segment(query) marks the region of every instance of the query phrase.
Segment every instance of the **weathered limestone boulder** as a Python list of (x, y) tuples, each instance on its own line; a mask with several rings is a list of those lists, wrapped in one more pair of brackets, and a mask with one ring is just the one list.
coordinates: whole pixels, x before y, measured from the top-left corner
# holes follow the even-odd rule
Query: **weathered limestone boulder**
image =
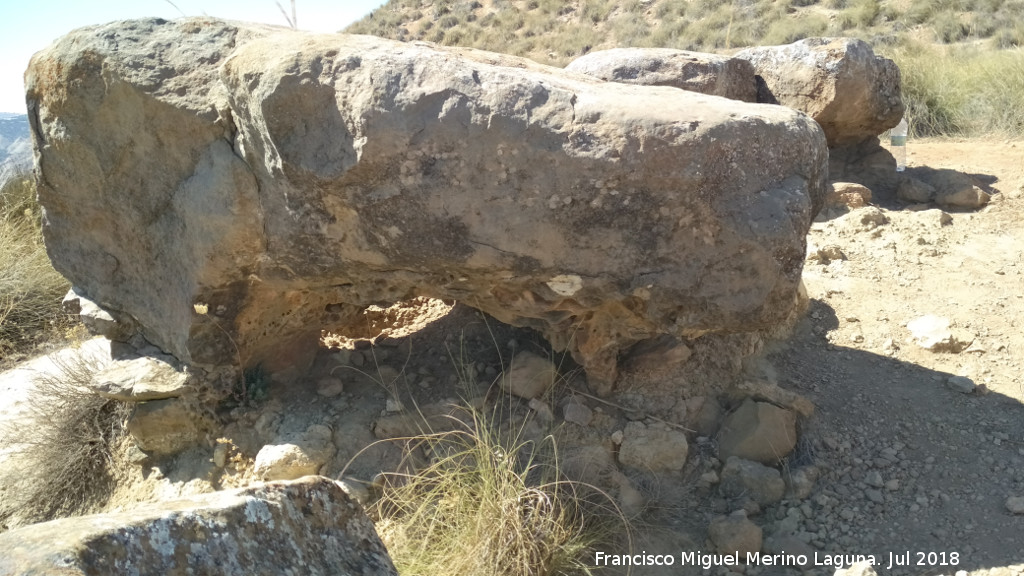
[(26, 79), (47, 248), (57, 269), (99, 306), (136, 323), (146, 339), (190, 366), (255, 365), (274, 374), (309, 364), (322, 328), (342, 331), (368, 306), (423, 296), (459, 300), (510, 324), (536, 328), (559, 350), (570, 350), (599, 394), (611, 391), (620, 351), (662, 333), (688, 340), (713, 332), (764, 330), (786, 320), (796, 304), (808, 226), (823, 200), (827, 155), (822, 131), (809, 117), (783, 107), (740, 103), (677, 89), (602, 82), (512, 57), (348, 35), (316, 35), (196, 17), (172, 22), (154, 19), (114, 23), (75, 31), (33, 57)]
[(734, 57), (750, 61), (772, 97), (778, 103), (807, 113), (821, 125), (831, 147), (855, 144), (876, 136), (897, 125), (904, 114), (899, 69), (893, 61), (876, 55), (866, 41), (850, 38), (809, 38), (784, 46), (755, 47), (738, 52)]
[(190, 574), (253, 575), (303, 574), (361, 576), (398, 575), (384, 546), (361, 507), (334, 481), (320, 477), (308, 477), (292, 482), (277, 482), (236, 490), (211, 493), (171, 502), (162, 502), (123, 512), (68, 518), (25, 527), (0, 534), (0, 574), (62, 575), (123, 574), (174, 576)]
[(617, 48), (588, 53), (567, 65), (566, 70), (585, 74), (607, 81), (650, 86), (666, 86), (748, 102), (757, 102), (757, 87), (753, 66), (746, 60), (718, 55), (664, 48)]

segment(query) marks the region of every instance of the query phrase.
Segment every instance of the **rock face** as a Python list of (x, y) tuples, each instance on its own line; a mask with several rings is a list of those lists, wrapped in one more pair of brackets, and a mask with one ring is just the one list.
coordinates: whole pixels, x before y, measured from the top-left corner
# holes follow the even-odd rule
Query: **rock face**
[(757, 102), (757, 86), (753, 66), (746, 60), (717, 55), (663, 48), (618, 48), (588, 53), (567, 65), (566, 70), (585, 74), (607, 81), (650, 86), (666, 86), (748, 102)]
[(460, 300), (507, 323), (539, 329), (557, 350), (570, 350), (599, 394), (609, 392), (617, 374), (617, 355), (635, 343), (664, 334), (691, 340), (709, 332), (754, 331), (783, 323), (796, 303), (808, 227), (823, 198), (827, 155), (821, 129), (808, 118), (783, 107), (749, 105), (675, 89), (605, 83), (512, 57), (343, 35), (320, 35), (201, 19), (126, 21), (75, 31), (34, 57), (26, 78), (47, 247), (56, 268), (86, 296), (120, 320), (130, 320), (148, 340), (188, 365), (207, 367), (229, 364), (277, 373), (309, 364), (322, 328), (342, 332), (368, 306), (423, 296)]
[(0, 534), (0, 574), (75, 575), (99, 574), (176, 575), (194, 574), (269, 575), (292, 573), (299, 567), (304, 575), (398, 575), (370, 520), (338, 484), (326, 478), (308, 477), (297, 481), (270, 483), (244, 489), (212, 493), (173, 502), (164, 502), (126, 512), (62, 519)]
[(898, 124), (904, 113), (899, 69), (892, 60), (876, 56), (870, 46), (861, 40), (849, 38), (809, 38), (788, 45), (750, 48), (737, 53), (734, 57), (750, 61), (777, 103), (805, 112), (814, 118), (824, 129), (830, 147), (855, 144), (876, 136)]

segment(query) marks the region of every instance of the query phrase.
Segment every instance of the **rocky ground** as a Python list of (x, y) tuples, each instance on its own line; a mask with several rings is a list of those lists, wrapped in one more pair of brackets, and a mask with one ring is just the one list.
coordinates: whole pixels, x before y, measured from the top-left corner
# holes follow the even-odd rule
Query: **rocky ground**
[[(679, 482), (671, 489), (646, 482), (644, 475), (612, 476), (617, 501), (656, 526), (640, 539), (648, 552), (678, 555), (684, 549), (712, 550), (707, 527), (731, 534), (751, 527), (715, 520), (741, 507), (763, 531), (767, 550), (809, 555), (875, 555), (881, 573), (927, 575), (956, 573), (1014, 575), (1024, 572), (1024, 503), (1012, 499), (1024, 496), (1024, 376), (1021, 372), (1024, 311), (1024, 143), (989, 141), (911, 142), (908, 174), (920, 176), (941, 168), (971, 175), (993, 195), (990, 205), (976, 211), (944, 212), (932, 205), (912, 206), (876, 197), (873, 206), (824, 214), (812, 228), (804, 277), (810, 300), (808, 313), (787, 340), (773, 344), (764, 359), (749, 364), (758, 377), (804, 395), (817, 406), (813, 417), (802, 419), (799, 447), (780, 469), (790, 489), (787, 499), (763, 505), (755, 503), (769, 478), (748, 492), (727, 487), (731, 478), (762, 473), (737, 471), (716, 461), (716, 437), (691, 438), (687, 468), (665, 473)], [(155, 461), (131, 454), (109, 509), (128, 508), (135, 503), (248, 484), (280, 463), (369, 482), (377, 472), (409, 465), (399, 442), (374, 442), (418, 433), (421, 420), (404, 417), (412, 405), (437, 426), (452, 422), (447, 406), (455, 404), (496, 405), (502, 396), (492, 384), (514, 353), (525, 350), (544, 355), (548, 345), (535, 335), (498, 324), (469, 309), (436, 302), (369, 314), (364, 338), (378, 337), (377, 345), (330, 338), (318, 358), (315, 376), (296, 388), (267, 382), (251, 389), (257, 409), (236, 408), (221, 439), (171, 461)], [(589, 396), (560, 394), (550, 406), (513, 401), (509, 413), (535, 415), (524, 435), (544, 435), (546, 422), (559, 417), (576, 425), (567, 442), (585, 447), (599, 429), (614, 428), (616, 419), (636, 428), (640, 410), (605, 404)], [(0, 375), (7, 419), (25, 409), (25, 368)], [(302, 455), (263, 454), (259, 448), (268, 443), (299, 445)], [(908, 554), (911, 565), (886, 570), (891, 554)], [(789, 568), (747, 567), (747, 574), (789, 573)], [(647, 419), (647, 433), (671, 437), (658, 422)], [(933, 317), (928, 335), (920, 331), (921, 317)], [(643, 567), (634, 574), (659, 573)], [(413, 309), (425, 316), (405, 317)]]
[[(792, 339), (769, 356), (781, 383), (809, 397), (819, 410), (804, 428), (823, 473), (808, 501), (779, 505), (764, 514), (766, 533), (775, 528), (791, 529), (821, 551), (876, 555), (888, 565), (889, 553), (911, 553), (912, 566), (892, 570), (900, 574), (1018, 574), (1024, 571), (1024, 515), (1010, 498), (1024, 496), (1024, 376), (1022, 366), (1024, 306), (1024, 146), (1010, 142), (938, 141), (911, 143), (909, 172), (946, 168), (982, 177), (999, 194), (981, 211), (947, 214), (929, 206), (911, 207), (882, 203), (883, 224), (861, 223), (870, 207), (813, 225), (809, 253), (816, 256), (826, 247), (837, 247), (843, 256), (808, 262), (804, 275), (812, 306)], [(928, 350), (913, 335), (914, 321), (929, 314), (949, 320), (948, 339)], [(929, 564), (930, 554), (958, 555), (958, 565)], [(924, 565), (917, 565), (917, 552), (926, 553)]]

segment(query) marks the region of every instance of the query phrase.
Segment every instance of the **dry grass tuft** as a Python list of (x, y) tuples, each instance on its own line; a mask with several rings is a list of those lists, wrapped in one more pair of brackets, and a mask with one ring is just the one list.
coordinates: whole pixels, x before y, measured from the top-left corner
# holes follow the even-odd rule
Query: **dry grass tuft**
[(61, 308), (61, 301), (69, 286), (66, 280), (53, 269), (43, 245), (40, 229), (40, 210), (35, 200), (35, 189), (30, 177), (9, 179), (0, 190), (0, 362), (14, 359), (29, 352), (38, 344), (56, 337), (71, 324)]
[(611, 535), (610, 499), (601, 504), (595, 502), (596, 490), (560, 477), (553, 438), (548, 437), (540, 444), (527, 441), (514, 431), (496, 429), (493, 420), (478, 411), (471, 411), (471, 426), (452, 432), (425, 435), (408, 440), (411, 446), (428, 451), (430, 464), (415, 473), (389, 475), (380, 496), (370, 511), (400, 573), (407, 575), (451, 574), (489, 576), (576, 574), (592, 574), (587, 553)]

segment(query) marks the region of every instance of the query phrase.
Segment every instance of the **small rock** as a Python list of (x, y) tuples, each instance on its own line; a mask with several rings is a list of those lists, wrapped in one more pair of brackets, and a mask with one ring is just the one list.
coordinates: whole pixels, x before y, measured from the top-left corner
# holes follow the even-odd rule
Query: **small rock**
[(385, 402), (385, 409), (386, 413), (397, 413), (403, 411), (403, 407), (400, 401), (390, 397), (388, 397)]
[(906, 325), (913, 337), (916, 344), (922, 348), (935, 352), (947, 351), (952, 352), (958, 352), (967, 346), (970, 342), (965, 342), (963, 338), (951, 329), (951, 323), (949, 319), (933, 315), (925, 315), (911, 321)]
[(229, 452), (229, 445), (222, 443), (218, 443), (214, 449), (213, 456), (213, 463), (218, 468), (222, 468), (226, 465)]
[(940, 193), (936, 198), (936, 203), (943, 207), (967, 209), (976, 209), (984, 206), (989, 203), (991, 196), (976, 186), (967, 186), (948, 192)]
[(738, 409), (727, 417), (723, 423), (719, 444), (719, 458), (725, 462), (731, 456), (772, 465), (776, 464), (793, 450), (796, 444), (796, 418), (794, 413), (765, 402), (756, 402), (748, 398)]
[(370, 501), (370, 493), (368, 488), (365, 483), (348, 477), (344, 477), (334, 482), (349, 496), (365, 507)]
[(522, 351), (515, 355), (509, 368), (505, 372), (501, 380), (501, 387), (512, 394), (528, 400), (541, 396), (554, 386), (558, 378), (557, 367), (549, 360), (526, 351)]
[(957, 392), (964, 394), (970, 394), (975, 390), (976, 386), (975, 382), (968, 377), (960, 376), (950, 376), (946, 381), (946, 386)]
[(640, 422), (629, 422), (625, 427), (623, 440), (619, 452), (619, 460), (625, 466), (653, 472), (682, 470), (688, 455), (688, 443), (684, 433), (660, 423), (647, 426)]
[(538, 398), (534, 398), (529, 401), (528, 405), (530, 409), (534, 410), (540, 420), (545, 423), (550, 423), (554, 421), (555, 417), (554, 413), (548, 404)]
[(863, 231), (873, 230), (888, 223), (888, 218), (882, 210), (872, 206), (871, 206), (851, 212), (850, 217), (855, 224), (857, 228)]
[(138, 403), (126, 427), (142, 450), (159, 454), (175, 454), (195, 445), (201, 440), (202, 436), (198, 419), (184, 401), (176, 398)]
[(931, 202), (935, 197), (935, 188), (929, 184), (920, 180), (913, 178), (907, 178), (901, 181), (897, 189), (897, 198), (905, 202), (913, 204), (926, 203)]
[(611, 434), (610, 438), (612, 442), (616, 445), (621, 445), (624, 439), (624, 434), (622, 430), (616, 430)]
[(844, 207), (852, 209), (861, 208), (867, 206), (870, 202), (872, 198), (872, 191), (864, 185), (855, 183), (845, 182), (830, 182), (826, 190), (826, 195), (825, 204), (829, 207)]
[(339, 378), (333, 377), (320, 379), (317, 383), (317, 394), (321, 396), (329, 398), (337, 396), (343, 392), (344, 388), (343, 382)]
[(593, 411), (581, 401), (573, 397), (563, 408), (563, 417), (565, 421), (583, 426), (588, 426), (593, 418)]
[(255, 475), (264, 480), (293, 480), (303, 476), (317, 474), (322, 466), (335, 454), (336, 449), (332, 441), (332, 431), (326, 425), (312, 425), (299, 438), (281, 439), (278, 443), (262, 446), (255, 459), (254, 470)]
[(834, 260), (846, 260), (847, 256), (838, 245), (827, 245), (820, 248), (813, 248), (808, 256), (808, 260), (825, 264), (827, 264)]
[(802, 500), (809, 497), (820, 474), (818, 468), (814, 466), (805, 466), (791, 471), (785, 478), (787, 485), (786, 497), (795, 500)]
[(708, 536), (719, 553), (724, 554), (738, 553), (741, 558), (745, 558), (748, 553), (756, 553), (761, 550), (763, 534), (762, 529), (748, 519), (745, 511), (739, 511), (728, 516), (720, 516), (713, 519), (709, 525)]
[(718, 473), (713, 470), (701, 475), (698, 481), (699, 484), (706, 486), (711, 486), (717, 484), (720, 480)]
[(769, 505), (779, 501), (783, 498), (785, 491), (785, 484), (779, 471), (756, 462), (739, 458), (733, 456), (728, 459), (721, 473), (721, 480), (720, 489), (724, 495), (733, 498), (745, 495), (763, 506)]
[(899, 479), (891, 479), (885, 482), (884, 487), (889, 491), (897, 491), (899, 488)]
[(872, 502), (882, 504), (880, 503), (884, 503), (884, 496), (879, 490), (873, 489), (865, 490), (865, 497)]
[(1024, 514), (1024, 497), (1018, 496), (1014, 496), (1008, 498), (1005, 503), (1007, 510), (1013, 514)]
[(639, 516), (643, 511), (646, 501), (643, 495), (635, 488), (630, 480), (625, 475), (620, 472), (613, 473), (612, 481), (618, 486), (618, 491), (616, 500), (619, 507), (623, 514), (628, 518), (633, 518)]

